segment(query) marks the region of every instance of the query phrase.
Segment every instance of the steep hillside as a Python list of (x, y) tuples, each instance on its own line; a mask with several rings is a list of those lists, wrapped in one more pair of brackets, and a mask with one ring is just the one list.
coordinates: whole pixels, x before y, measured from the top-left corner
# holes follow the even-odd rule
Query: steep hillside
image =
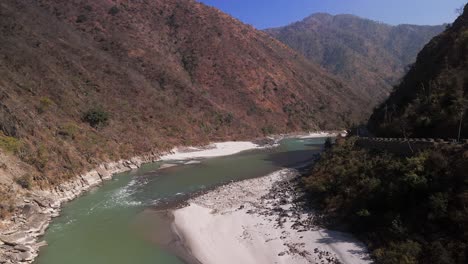
[[(303, 182), (312, 203), (317, 205), (325, 223), (343, 226), (353, 231), (367, 243), (377, 263), (468, 263), (468, 174), (468, 144), (433, 143), (417, 150), (414, 141), (405, 142), (409, 151), (392, 151), (391, 142), (384, 148), (358, 143), (363, 139), (338, 139), (336, 144), (324, 154)], [(379, 136), (400, 137), (445, 137), (456, 138), (461, 124), (462, 138), (468, 135), (466, 118), (468, 83), (467, 59), (468, 49), (468, 4), (463, 13), (450, 28), (430, 42), (419, 55), (416, 63), (388, 100), (375, 111), (369, 123), (370, 130)]]
[(350, 15), (340, 15), (334, 16), (327, 14), (315, 14), (301, 21), (285, 27), (265, 30), (271, 35), (304, 55), (310, 60), (319, 64), (347, 81), (353, 88), (374, 105), (387, 97), (392, 88), (404, 74), (405, 67), (414, 62), (416, 55), (431, 38), (443, 31), (444, 26), (424, 26), (406, 25), (392, 26)]
[[(200, 144), (210, 141), (243, 138), (296, 130), (340, 128), (362, 117), (366, 109), (359, 107), (360, 101), (347, 86), (269, 36), (242, 23), (215, 9), (190, 0), (118, 1), (103, 0), (75, 1), (43, 0), (5, 0), (0, 2), (0, 143), (0, 152), (14, 161), (2, 160), (0, 166), (0, 192), (14, 191), (20, 185), (24, 188), (46, 187), (57, 184), (104, 161), (124, 159), (144, 153), (161, 151), (180, 144)], [(2, 199), (0, 209), (9, 208), (6, 200)]]
[(468, 174), (468, 145), (461, 146), (445, 144), (408, 156), (401, 156), (383, 151), (378, 151), (359, 147), (352, 138), (338, 143), (325, 153), (310, 173), (304, 179), (304, 185), (315, 211), (323, 214), (321, 218), (323, 223), (341, 227), (353, 232), (366, 242), (377, 263), (391, 264), (410, 263), (426, 263), (463, 264), (468, 262), (468, 212), (466, 208), (468, 201)]
[(466, 7), (465, 12), (456, 20), (450, 28), (434, 39), (419, 53), (417, 61), (398, 87), (394, 90), (389, 99), (376, 109), (369, 122), (370, 129), (376, 134), (385, 136), (434, 137), (457, 138), (460, 130), (462, 138), (468, 137), (468, 118), (466, 118), (468, 103), (468, 11)]

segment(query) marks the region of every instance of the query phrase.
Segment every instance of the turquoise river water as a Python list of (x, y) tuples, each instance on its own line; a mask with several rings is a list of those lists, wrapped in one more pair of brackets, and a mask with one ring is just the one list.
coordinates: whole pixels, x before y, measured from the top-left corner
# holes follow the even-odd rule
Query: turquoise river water
[[(233, 181), (263, 176), (279, 169), (305, 163), (311, 161), (314, 155), (322, 150), (325, 138), (313, 139), (286, 139), (281, 141), (279, 146), (273, 149), (253, 150), (242, 152), (236, 155), (200, 160), (200, 163), (178, 166), (162, 169), (157, 169), (164, 163), (160, 162), (144, 165), (139, 169), (131, 172), (115, 175), (112, 180), (65, 205), (60, 216), (52, 222), (43, 239), (48, 242), (48, 246), (42, 248), (35, 264), (180, 264), (184, 263), (175, 256), (148, 240), (144, 233), (135, 231), (143, 227), (135, 227), (136, 218), (146, 209), (177, 200), (182, 200), (191, 194)], [(165, 163), (177, 163), (177, 161), (168, 161)]]

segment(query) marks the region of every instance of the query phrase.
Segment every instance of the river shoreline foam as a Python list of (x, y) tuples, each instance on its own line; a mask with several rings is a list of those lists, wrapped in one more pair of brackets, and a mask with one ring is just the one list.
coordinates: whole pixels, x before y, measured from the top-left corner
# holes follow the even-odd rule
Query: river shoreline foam
[(263, 177), (236, 182), (222, 186), (210, 192), (189, 200), (189, 205), (173, 211), (174, 221), (174, 229), (192, 256), (202, 263), (207, 264), (235, 264), (239, 263), (248, 264), (292, 263), (296, 264), (309, 263), (328, 263), (363, 264), (372, 263), (364, 245), (348, 234), (324, 229), (312, 224), (313, 212), (307, 212), (295, 203), (296, 191), (292, 187), (292, 181), (298, 177), (298, 172), (293, 169), (284, 169)]
[[(40, 191), (37, 190), (30, 193), (24, 198), (23, 202), (20, 206), (23, 210), (9, 219), (2, 222), (2, 228), (0, 231), (0, 263), (10, 264), (15, 263), (32, 263), (39, 253), (40, 248), (48, 244), (44, 241), (38, 241), (41, 236), (43, 236), (52, 219), (60, 215), (61, 207), (67, 202), (73, 200), (92, 188), (97, 186), (110, 179), (116, 174), (137, 169), (144, 164), (160, 161), (197, 159), (231, 155), (243, 151), (251, 149), (260, 148), (261, 146), (253, 142), (224, 142), (222, 143), (216, 143), (203, 147), (181, 147), (175, 148), (171, 151), (162, 155), (158, 154), (152, 154), (135, 157), (129, 160), (124, 160), (102, 164), (95, 169), (78, 176), (73, 180), (65, 183), (52, 190)], [(321, 133), (317, 134), (312, 133), (306, 134), (283, 135), (266, 138), (270, 144), (274, 144), (281, 139), (291, 137), (309, 136), (314, 137), (321, 137), (325, 134)], [(336, 133), (327, 133), (326, 136), (336, 136)]]

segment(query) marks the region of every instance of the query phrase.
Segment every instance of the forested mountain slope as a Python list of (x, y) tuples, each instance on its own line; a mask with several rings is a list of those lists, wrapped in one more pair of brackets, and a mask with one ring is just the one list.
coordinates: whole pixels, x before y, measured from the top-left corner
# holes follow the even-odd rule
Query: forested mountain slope
[(397, 83), (404, 74), (405, 68), (414, 62), (417, 54), (430, 39), (443, 31), (446, 26), (428, 26), (406, 25), (392, 26), (374, 21), (350, 15), (338, 15), (334, 16), (327, 14), (319, 13), (311, 16), (299, 22), (281, 28), (267, 29), (266, 32), (304, 55), (310, 60), (321, 65), (325, 68), (339, 76), (353, 87), (355, 91), (374, 105), (386, 99), (393, 86)]
[[(377, 263), (393, 264), (406, 263), (468, 263), (468, 144), (435, 142), (416, 150), (414, 141), (399, 142), (398, 148), (392, 148), (392, 142), (386, 141), (378, 147), (358, 143), (363, 139), (351, 137), (337, 140), (336, 144), (325, 152), (303, 182), (310, 202), (322, 215), (323, 223), (348, 229), (365, 241)], [(416, 63), (388, 100), (375, 111), (369, 123), (369, 127), (375, 135), (386, 137), (457, 137), (460, 120), (462, 120), (462, 137), (467, 137), (466, 122), (463, 117), (466, 113), (466, 95), (467, 91), (468, 9), (468, 4), (463, 13), (448, 30), (432, 40), (419, 55)]]
[(457, 138), (459, 130), (463, 138), (468, 137), (468, 118), (466, 118), (468, 102), (468, 14), (466, 8), (464, 13), (444, 32), (432, 40), (419, 54), (416, 62), (400, 84), (395, 89), (387, 100), (375, 110), (369, 122), (370, 129), (377, 135), (399, 137), (432, 137)]

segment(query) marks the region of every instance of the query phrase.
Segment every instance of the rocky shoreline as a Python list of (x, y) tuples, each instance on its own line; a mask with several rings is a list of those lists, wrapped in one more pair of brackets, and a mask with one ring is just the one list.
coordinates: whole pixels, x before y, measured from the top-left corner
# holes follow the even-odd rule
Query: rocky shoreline
[[(223, 143), (215, 143), (201, 147), (182, 147), (176, 148), (167, 153), (156, 153), (133, 158), (129, 160), (124, 160), (102, 164), (97, 168), (86, 173), (78, 176), (75, 180), (67, 182), (51, 190), (45, 191), (36, 190), (29, 193), (18, 206), (21, 210), (10, 218), (9, 221), (4, 223), (4, 228), (0, 232), (0, 264), (26, 263), (32, 263), (39, 253), (40, 248), (48, 244), (44, 241), (39, 241), (39, 238), (44, 234), (52, 219), (60, 215), (61, 208), (63, 204), (76, 198), (92, 188), (101, 184), (106, 181), (111, 179), (115, 174), (137, 169), (144, 164), (159, 161), (172, 160), (181, 160), (195, 158), (204, 158), (234, 154), (241, 151), (260, 147), (260, 145), (250, 142), (225, 142)], [(270, 140), (269, 145), (275, 142)]]
[(133, 158), (129, 160), (125, 160), (103, 164), (97, 168), (79, 176), (74, 180), (63, 184), (55, 189), (48, 191), (33, 191), (27, 195), (20, 206), (21, 211), (12, 217), (6, 225), (5, 230), (0, 235), (0, 263), (10, 264), (11, 263), (31, 263), (38, 255), (40, 247), (47, 245), (45, 241), (37, 241), (44, 234), (49, 224), (53, 218), (59, 216), (61, 208), (63, 204), (76, 198), (92, 188), (108, 180), (112, 179), (113, 175), (138, 168), (143, 164), (157, 161), (161, 155), (155, 154)]

